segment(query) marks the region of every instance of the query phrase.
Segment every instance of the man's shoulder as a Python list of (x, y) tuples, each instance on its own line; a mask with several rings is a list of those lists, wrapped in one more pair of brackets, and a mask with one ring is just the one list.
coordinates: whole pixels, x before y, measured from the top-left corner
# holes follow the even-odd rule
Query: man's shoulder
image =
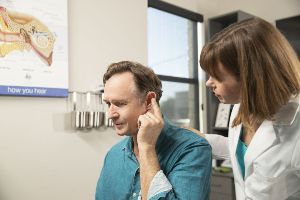
[(170, 123), (165, 131), (166, 136), (176, 141), (183, 142), (183, 141), (187, 144), (197, 144), (207, 146), (205, 145), (209, 146), (209, 145), (208, 141), (204, 138), (200, 136), (194, 132), (185, 128), (180, 127)]
[(190, 130), (183, 128), (177, 126), (172, 124), (167, 124), (160, 136), (157, 147), (157, 151), (161, 162), (163, 167), (166, 167), (169, 171), (172, 168), (167, 168), (174, 166), (178, 162), (183, 159), (188, 159), (192, 158), (198, 162), (202, 162), (204, 158), (205, 161), (210, 162), (212, 149), (206, 139), (198, 135)]
[(206, 139), (200, 136), (194, 132), (190, 130), (183, 128), (179, 127), (178, 126), (175, 130), (180, 138), (185, 138), (190, 140), (194, 142), (200, 143), (204, 145), (209, 145), (209, 144)]

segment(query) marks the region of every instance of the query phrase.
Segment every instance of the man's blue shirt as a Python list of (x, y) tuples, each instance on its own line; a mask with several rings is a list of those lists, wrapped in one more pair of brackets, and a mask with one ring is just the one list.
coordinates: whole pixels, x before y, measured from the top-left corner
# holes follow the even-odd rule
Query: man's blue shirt
[[(164, 122), (164, 127), (158, 139), (156, 146), (156, 150), (161, 169), (171, 184), (173, 190), (160, 193), (150, 198), (151, 200), (162, 199), (204, 200), (209, 199), (211, 168), (211, 148), (207, 141), (191, 131), (172, 125), (166, 118)], [(139, 194), (141, 189), (140, 184), (140, 176), (139, 165), (132, 148), (132, 137), (127, 137), (121, 141), (110, 149), (106, 156), (96, 190), (96, 200), (119, 200), (138, 199)]]

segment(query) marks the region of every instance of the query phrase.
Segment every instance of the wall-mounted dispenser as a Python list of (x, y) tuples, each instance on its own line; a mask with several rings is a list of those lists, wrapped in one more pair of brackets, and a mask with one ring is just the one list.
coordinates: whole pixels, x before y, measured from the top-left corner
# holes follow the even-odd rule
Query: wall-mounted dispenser
[(72, 127), (76, 129), (88, 129), (104, 127), (112, 127), (113, 125), (112, 120), (107, 117), (105, 106), (103, 103), (102, 98), (102, 93), (100, 92), (81, 92), (71, 91), (73, 92), (69, 92), (69, 97), (68, 102), (70, 106), (71, 113)]

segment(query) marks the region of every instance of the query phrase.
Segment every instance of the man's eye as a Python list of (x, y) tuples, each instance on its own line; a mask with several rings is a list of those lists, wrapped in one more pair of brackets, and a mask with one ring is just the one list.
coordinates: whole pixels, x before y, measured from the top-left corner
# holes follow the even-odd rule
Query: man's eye
[(126, 105), (125, 103), (122, 102), (114, 104), (118, 107), (120, 107)]

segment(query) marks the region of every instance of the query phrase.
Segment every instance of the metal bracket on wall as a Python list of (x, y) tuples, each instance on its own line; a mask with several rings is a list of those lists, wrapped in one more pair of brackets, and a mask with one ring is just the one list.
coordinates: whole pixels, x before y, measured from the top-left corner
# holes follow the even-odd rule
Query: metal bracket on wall
[(85, 92), (69, 91), (69, 97), (68, 99), (69, 109), (71, 113), (72, 127), (76, 129), (88, 129), (104, 127), (112, 127), (113, 125), (112, 120), (107, 117), (106, 111), (106, 107), (103, 103), (102, 96), (102, 91), (96, 92)]

